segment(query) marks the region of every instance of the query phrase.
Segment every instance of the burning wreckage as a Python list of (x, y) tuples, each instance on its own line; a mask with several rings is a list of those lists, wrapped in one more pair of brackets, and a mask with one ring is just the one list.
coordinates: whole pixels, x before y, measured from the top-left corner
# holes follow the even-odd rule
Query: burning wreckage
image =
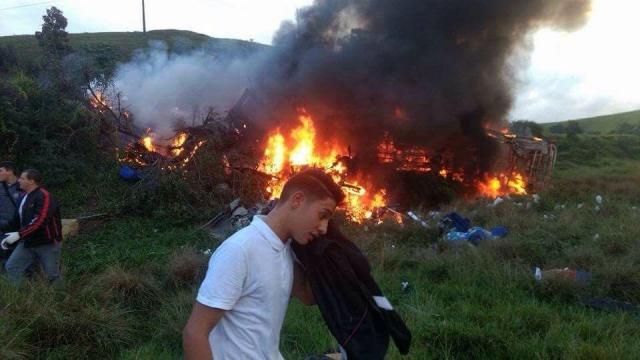
[[(154, 108), (144, 121), (168, 112), (177, 103), (185, 109), (212, 103), (214, 99), (205, 96), (194, 98), (194, 89), (207, 89), (211, 97), (226, 97), (244, 87), (250, 87), (224, 117), (206, 116), (201, 126), (179, 126), (176, 135), (161, 135), (133, 129), (133, 115), (112, 109), (97, 100), (104, 113), (112, 112), (119, 130), (134, 134), (118, 153), (121, 161), (134, 177), (148, 168), (180, 173), (189, 179), (195, 176), (212, 177), (231, 190), (228, 201), (241, 196), (246, 204), (263, 203), (278, 197), (287, 178), (306, 167), (318, 167), (330, 174), (349, 196), (343, 206), (347, 217), (356, 222), (378, 221), (387, 216), (402, 221), (410, 209), (433, 206), (458, 198), (497, 197), (538, 192), (551, 177), (557, 153), (555, 145), (548, 140), (511, 134), (502, 123), (514, 103), (518, 67), (526, 57), (531, 34), (545, 26), (571, 31), (587, 21), (591, 1), (544, 0), (540, 1), (406, 1), (319, 1), (297, 11), (295, 22), (284, 23), (267, 52), (230, 67), (223, 56), (205, 61), (179, 61), (195, 69), (195, 74), (216, 74), (210, 78), (178, 79), (165, 75), (178, 55), (164, 54), (157, 67), (145, 65), (149, 57), (138, 59), (124, 68), (119, 81), (131, 94), (144, 88), (149, 94), (131, 102), (140, 108)], [(217, 158), (219, 165), (200, 172), (198, 164), (204, 158)], [(180, 85), (183, 91), (154, 93), (155, 87), (169, 88)], [(214, 63), (223, 66), (216, 72), (206, 67)], [(235, 69), (240, 66), (237, 77), (223, 69)], [(136, 86), (149, 77), (148, 87)], [(119, 110), (119, 100), (110, 105)]]
[[(209, 141), (217, 141), (223, 136), (226, 146), (215, 150), (223, 152), (221, 168), (228, 179), (239, 176), (260, 178), (262, 201), (249, 212), (236, 201), (232, 202), (228, 210), (212, 219), (207, 225), (212, 228), (224, 223), (226, 227), (244, 224), (248, 216), (261, 211), (270, 199), (277, 199), (285, 182), (295, 173), (309, 167), (321, 168), (342, 186), (347, 196), (343, 207), (348, 218), (358, 224), (368, 220), (379, 222), (387, 216), (402, 224), (404, 216), (419, 220), (409, 209), (415, 206), (435, 206), (443, 198), (431, 195), (426, 201), (418, 196), (426, 186), (432, 192), (454, 189), (457, 195), (467, 198), (482, 197), (493, 198), (513, 194), (525, 194), (540, 191), (551, 177), (557, 154), (555, 144), (541, 138), (516, 136), (507, 130), (485, 129), (484, 141), (497, 144), (498, 149), (493, 173), (480, 173), (459, 163), (447, 148), (434, 151), (425, 146), (408, 146), (398, 143), (387, 132), (375, 147), (375, 153), (360, 154), (348, 144), (334, 139), (321, 140), (314, 118), (303, 108), (297, 108), (294, 123), (263, 130), (251, 117), (261, 107), (252, 92), (247, 90), (225, 118), (216, 118), (211, 110), (202, 120), (202, 125), (179, 128), (172, 137), (162, 138), (149, 129), (140, 134), (132, 125), (132, 115), (114, 105), (98, 92), (91, 92), (90, 105), (103, 115), (108, 114), (115, 118), (116, 133), (125, 150), (116, 149), (121, 166), (120, 177), (129, 180), (141, 180), (147, 172), (182, 171), (187, 176), (191, 162)], [(239, 149), (252, 155), (241, 159), (239, 164), (230, 164), (231, 153)], [(232, 196), (241, 198), (243, 189), (232, 187)]]

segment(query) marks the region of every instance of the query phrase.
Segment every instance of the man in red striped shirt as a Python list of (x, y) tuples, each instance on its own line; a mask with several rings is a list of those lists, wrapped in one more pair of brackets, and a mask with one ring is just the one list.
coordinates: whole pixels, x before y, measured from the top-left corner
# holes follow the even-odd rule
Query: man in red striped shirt
[(34, 169), (24, 170), (18, 180), (21, 189), (26, 193), (19, 202), (18, 212), (20, 224), (20, 231), (6, 234), (0, 245), (5, 249), (18, 243), (5, 265), (9, 279), (15, 283), (19, 283), (27, 269), (37, 261), (41, 266), (49, 281), (59, 283), (61, 279), (60, 270), (60, 261), (62, 234), (62, 230), (59, 205), (49, 192), (42, 187), (42, 176), (40, 172)]

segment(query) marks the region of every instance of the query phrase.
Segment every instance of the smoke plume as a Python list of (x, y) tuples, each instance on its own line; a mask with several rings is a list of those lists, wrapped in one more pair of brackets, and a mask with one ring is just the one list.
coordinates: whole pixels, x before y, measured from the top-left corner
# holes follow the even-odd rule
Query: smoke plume
[(362, 153), (374, 153), (373, 148), (386, 133), (404, 144), (425, 146), (435, 149), (449, 149), (457, 157), (473, 157), (480, 171), (489, 168), (495, 148), (487, 144), (484, 127), (502, 124), (513, 102), (512, 90), (517, 81), (516, 72), (528, 56), (532, 31), (542, 27), (571, 31), (583, 25), (591, 8), (589, 0), (317, 0), (312, 5), (299, 10), (296, 21), (284, 23), (274, 37), (274, 55), (262, 64), (256, 79), (258, 93), (269, 99), (272, 109), (265, 120), (280, 119), (284, 110), (302, 106), (313, 115), (323, 136), (342, 138)]
[(219, 56), (205, 47), (186, 53), (171, 53), (163, 42), (156, 42), (147, 50), (136, 54), (132, 60), (118, 67), (114, 80), (115, 89), (122, 94), (124, 105), (136, 116), (136, 123), (140, 126), (151, 128), (156, 132), (167, 136), (173, 133), (172, 127), (179, 118), (189, 124), (194, 119), (206, 112), (209, 107), (213, 107), (221, 113), (232, 107), (245, 89), (250, 86), (250, 79), (261, 56), (254, 53), (244, 56), (233, 55), (223, 53)]

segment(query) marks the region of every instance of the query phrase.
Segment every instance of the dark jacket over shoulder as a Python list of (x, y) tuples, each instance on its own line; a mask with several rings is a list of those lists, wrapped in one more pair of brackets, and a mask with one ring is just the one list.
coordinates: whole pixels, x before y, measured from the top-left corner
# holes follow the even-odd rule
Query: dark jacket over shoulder
[(346, 351), (348, 360), (369, 359), (373, 360), (384, 359), (388, 348), (389, 336), (393, 339), (400, 352), (405, 355), (409, 350), (411, 339), (410, 331), (388, 301), (371, 275), (370, 265), (358, 247), (337, 231), (331, 231), (330, 234), (317, 239), (304, 247), (292, 241), (292, 247), (309, 280), (314, 297), (321, 313), (331, 333)]
[(20, 219), (20, 228), (19, 233), (25, 247), (32, 247), (45, 244), (56, 243), (62, 241), (62, 231), (60, 211), (58, 202), (48, 191), (41, 187), (25, 195), (27, 197), (22, 208), (22, 215)]

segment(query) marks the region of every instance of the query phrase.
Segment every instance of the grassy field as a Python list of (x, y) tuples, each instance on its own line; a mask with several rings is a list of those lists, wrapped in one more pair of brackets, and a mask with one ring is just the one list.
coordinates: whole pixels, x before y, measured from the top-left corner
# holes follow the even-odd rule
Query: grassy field
[(566, 121), (541, 124), (547, 132), (552, 127), (556, 125), (565, 125), (570, 121), (577, 121), (581, 128), (588, 133), (595, 133), (606, 134), (616, 130), (621, 124), (626, 123), (633, 125), (640, 126), (640, 110), (608, 115)]
[[(153, 30), (146, 33), (138, 32), (114, 32), (69, 34), (70, 43), (75, 50), (90, 49), (101, 47), (108, 49), (114, 54), (119, 61), (127, 61), (135, 50), (148, 47), (150, 42), (159, 41), (166, 43), (169, 49), (177, 49), (181, 51), (192, 50), (201, 47), (212, 53), (223, 52), (228, 55), (245, 54), (254, 50), (267, 47), (260, 44), (241, 40), (212, 38), (206, 35), (184, 30)], [(15, 49), (19, 64), (27, 64), (36, 60), (42, 56), (42, 51), (34, 35), (16, 35), (0, 37), (0, 45), (9, 46)]]
[[(439, 211), (456, 210), (481, 226), (507, 225), (509, 236), (473, 247), (453, 248), (439, 240), (436, 229), (424, 229), (408, 221), (405, 226), (388, 223), (377, 226), (344, 225), (347, 233), (366, 253), (384, 292), (405, 319), (414, 337), (409, 359), (448, 358), (452, 359), (503, 358), (526, 359), (634, 359), (640, 352), (640, 314), (592, 310), (581, 304), (581, 298), (598, 297), (640, 303), (640, 160), (640, 137), (559, 138), (560, 157), (554, 178), (537, 203), (529, 196), (515, 197), (495, 207), (487, 207), (488, 200), (450, 204)], [(208, 259), (202, 252), (219, 244), (195, 225), (175, 226), (155, 219), (121, 216), (88, 224), (77, 237), (65, 241), (63, 268), (66, 279), (65, 289), (54, 289), (34, 280), (17, 289), (0, 279), (0, 359), (51, 358), (177, 359), (182, 354), (180, 335)], [(335, 348), (336, 344), (327, 331), (316, 307), (304, 307), (294, 299), (289, 308), (280, 343), (286, 359), (299, 359)], [(128, 185), (116, 182), (115, 176), (105, 175), (98, 185), (61, 191), (67, 215), (115, 206), (108, 202)], [(587, 287), (561, 281), (535, 282), (532, 273), (534, 265), (544, 269), (569, 267), (591, 271), (594, 279)], [(389, 359), (402, 358), (392, 346)], [(604, 198), (600, 209), (596, 209), (596, 194)], [(402, 291), (401, 282), (409, 281), (410, 291)]]

